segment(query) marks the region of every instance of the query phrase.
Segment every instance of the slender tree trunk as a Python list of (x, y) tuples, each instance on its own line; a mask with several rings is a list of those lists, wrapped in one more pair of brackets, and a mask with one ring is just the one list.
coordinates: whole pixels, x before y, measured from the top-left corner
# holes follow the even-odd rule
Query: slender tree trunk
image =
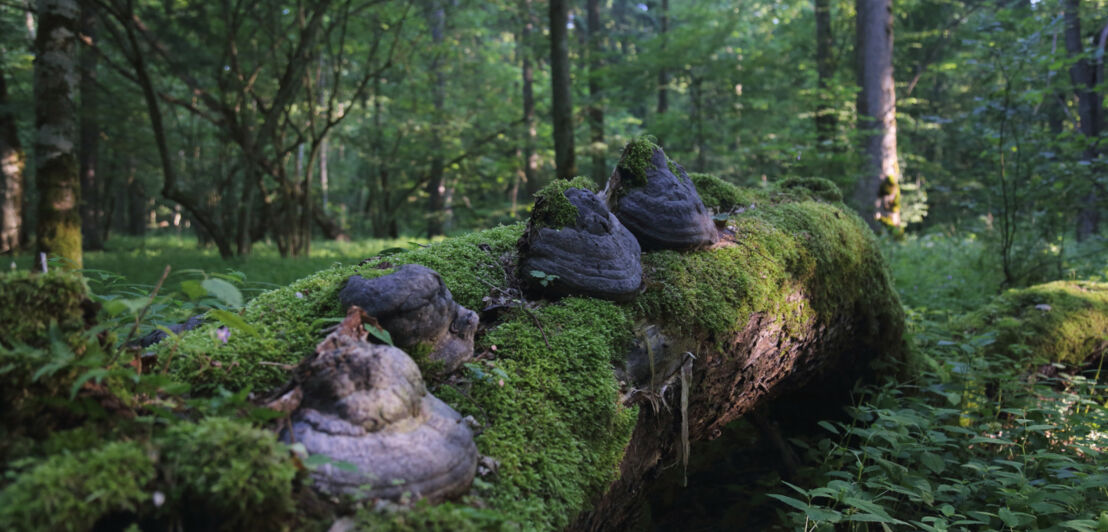
[(591, 145), (589, 149), (592, 155), (592, 169), (591, 174), (594, 180), (599, 183), (604, 181), (607, 177), (606, 158), (607, 147), (605, 143), (603, 95), (601, 85), (600, 75), (604, 64), (602, 36), (599, 8), (599, 0), (587, 0), (588, 47), (589, 61), (589, 78), (588, 82), (590, 102), (588, 113), (591, 136)]
[(894, 228), (900, 227), (900, 193), (899, 189), (900, 171), (898, 162), (895, 111), (895, 96), (892, 61), (893, 47), (893, 23), (891, 0), (857, 0), (857, 16), (859, 79), (861, 90), (859, 97), (859, 128), (863, 131), (865, 159), (865, 165), (856, 189), (856, 202), (864, 219), (875, 229), (883, 225)]
[[(659, 69), (658, 73), (657, 104), (656, 111), (659, 116), (664, 115), (668, 110), (668, 99), (667, 95), (668, 79), (668, 73), (664, 63)], [(661, 57), (665, 57), (668, 44), (668, 31), (669, 21), (668, 16), (669, 4), (668, 0), (661, 0), (660, 31), (660, 36), (662, 40), (662, 52)], [(661, 136), (658, 142), (662, 142)]]
[(432, 158), (427, 190), (429, 196), (427, 233), (429, 238), (443, 234), (445, 211), (445, 188), (443, 146), (440, 129), (444, 109), (445, 91), (445, 79), (441, 70), (441, 56), (444, 52), (443, 47), (445, 27), (445, 15), (442, 6), (438, 4), (430, 14), (432, 37), (435, 49), (430, 67), (433, 74), (433, 82), (432, 97), (434, 109), (435, 122), (432, 126), (432, 139), (431, 144)]
[(817, 135), (817, 139), (822, 149), (833, 140), (836, 127), (836, 118), (831, 103), (830, 87), (835, 68), (834, 61), (830, 0), (814, 0), (815, 8), (816, 36), (816, 56), (818, 83), (818, 99), (815, 119)]
[(18, 137), (14, 113), (11, 109), (4, 72), (0, 70), (0, 253), (12, 253), (20, 247), (22, 226), (24, 174), (25, 156)]
[[(103, 208), (101, 201), (99, 179), (97, 175), (98, 165), (98, 143), (100, 131), (97, 115), (98, 102), (96, 84), (97, 56), (86, 47), (81, 47), (80, 54), (80, 122), (79, 168), (82, 197), (81, 206), (82, 234), (85, 250), (103, 250), (102, 232), (99, 225), (103, 222)], [(81, 8), (81, 31), (90, 42), (94, 42), (96, 37), (96, 13), (91, 3), (83, 2)]]
[(551, 58), (552, 102), (552, 120), (555, 154), (556, 174), (558, 178), (570, 179), (576, 176), (577, 172), (575, 160), (574, 135), (574, 122), (572, 100), (572, 84), (568, 54), (568, 0), (549, 0), (549, 11)]
[(531, 0), (522, 0), (521, 5), (524, 21), (521, 32), (521, 45), (522, 62), (521, 66), (523, 118), (526, 130), (523, 153), (523, 168), (526, 196), (529, 201), (540, 188), (537, 175), (538, 163), (538, 155), (536, 149), (537, 130), (533, 84), (532, 46), (531, 37), (533, 27), (531, 7)]
[[(38, 26), (35, 47), (34, 83), (36, 128), (35, 146), (36, 184), (39, 194), (36, 257), (55, 256), (63, 258), (74, 268), (82, 268), (80, 201), (80, 186), (76, 153), (77, 129), (77, 111), (74, 99), (78, 83), (77, 66), (77, 34), (80, 9), (77, 0), (39, 0), (37, 4)], [(43, 269), (42, 259), (36, 258), (36, 270)]]
[[(1079, 127), (1086, 139), (1086, 147), (1082, 155), (1083, 160), (1091, 161), (1097, 158), (1097, 141), (1103, 125), (1102, 120), (1101, 95), (1097, 91), (1097, 74), (1095, 65), (1084, 56), (1085, 47), (1081, 29), (1079, 9), (1081, 0), (1064, 0), (1065, 44), (1068, 56), (1077, 59), (1070, 68), (1070, 77), (1078, 103)], [(1076, 238), (1080, 241), (1097, 232), (1100, 218), (1098, 206), (1099, 201), (1096, 187), (1092, 186), (1083, 201), (1077, 219)]]

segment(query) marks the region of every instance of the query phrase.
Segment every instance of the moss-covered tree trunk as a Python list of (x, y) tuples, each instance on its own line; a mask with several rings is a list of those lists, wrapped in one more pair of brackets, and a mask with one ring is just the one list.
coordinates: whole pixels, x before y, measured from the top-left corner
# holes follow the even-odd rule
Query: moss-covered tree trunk
[(76, 269), (82, 267), (82, 252), (81, 219), (79, 210), (80, 190), (76, 152), (77, 116), (74, 95), (79, 80), (76, 69), (77, 49), (77, 32), (80, 9), (77, 0), (38, 0), (38, 28), (35, 44), (36, 54), (34, 72), (36, 132), (35, 140), (36, 184), (39, 194), (39, 204), (37, 228), (37, 255), (64, 257)]

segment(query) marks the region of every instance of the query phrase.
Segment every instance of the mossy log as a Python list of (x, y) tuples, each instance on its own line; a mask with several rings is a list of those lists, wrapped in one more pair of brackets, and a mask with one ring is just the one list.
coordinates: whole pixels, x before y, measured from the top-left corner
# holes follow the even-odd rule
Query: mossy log
[[(355, 274), (371, 279), (390, 273), (403, 264), (422, 264), (438, 272), (458, 303), (471, 310), (488, 308), (475, 341), (477, 358), (451, 375), (436, 378), (425, 353), (413, 353), (434, 395), (479, 425), (474, 439), (486, 470), (468, 494), (455, 501), (381, 513), (367, 503), (351, 517), (358, 526), (373, 530), (618, 529), (633, 524), (640, 490), (661, 468), (678, 462), (684, 431), (689, 441), (713, 438), (725, 424), (766, 403), (799, 393), (825, 403), (827, 389), (847, 390), (874, 357), (900, 355), (904, 316), (875, 239), (868, 227), (839, 203), (800, 187), (734, 191), (744, 207), (725, 221), (722, 241), (706, 250), (648, 252), (642, 256), (644, 290), (632, 302), (618, 303), (574, 296), (555, 301), (520, 302), (515, 260), (523, 224), (500, 227), (350, 266), (335, 267), (255, 298), (242, 313), (251, 330), (217, 336), (213, 321), (159, 346), (173, 376), (192, 384), (192, 394), (251, 388), (259, 398), (289, 380), (288, 368), (312, 353), (329, 325), (345, 314), (338, 295), (346, 279)], [(320, 510), (318, 503), (296, 500), (297, 514), (326, 528), (349, 505)], [(266, 487), (279, 498), (306, 492), (303, 477), (267, 479), (283, 485)], [(160, 511), (144, 502), (126, 508), (141, 516)], [(107, 514), (119, 508), (87, 509)], [(264, 500), (250, 507), (269, 508)]]

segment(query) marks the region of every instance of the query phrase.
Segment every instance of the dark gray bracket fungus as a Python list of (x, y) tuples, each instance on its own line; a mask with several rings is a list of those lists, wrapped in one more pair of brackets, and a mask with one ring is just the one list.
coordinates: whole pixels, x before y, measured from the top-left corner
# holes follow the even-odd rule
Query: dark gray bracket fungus
[[(312, 474), (316, 487), (326, 494), (346, 494), (363, 498), (398, 499), (408, 494), (415, 499), (424, 498), (436, 501), (466, 493), (476, 473), (478, 456), (472, 433), (460, 414), (427, 392), (418, 367), (410, 357), (397, 347), (368, 343), (362, 322), (370, 317), (353, 305), (341, 326), (318, 345), (315, 356), (297, 366), (295, 374), (302, 396), (299, 406), (292, 416), (291, 440), (302, 444), (310, 454), (325, 455), (334, 461), (314, 470)], [(337, 466), (342, 462), (352, 464), (354, 468)]]
[[(528, 285), (528, 290), (551, 297), (579, 295), (618, 301), (629, 301), (637, 295), (642, 283), (641, 249), (637, 240), (606, 207), (597, 194), (578, 188), (567, 188), (563, 194), (578, 211), (575, 224), (556, 229), (531, 222), (518, 244), (520, 257), (520, 278)], [(529, 272), (537, 270), (557, 277), (544, 286)]]
[(351, 276), (338, 295), (343, 306), (357, 305), (377, 319), (383, 328), (388, 331), (395, 345), (405, 349), (430, 347), (429, 360), (442, 363), (446, 372), (451, 372), (473, 356), (475, 335), (479, 321), (476, 313), (456, 303), (438, 273), (431, 269), (417, 264), (407, 264), (400, 267), (394, 273), (370, 280), (357, 275)]
[(675, 249), (683, 250), (707, 247), (717, 242), (719, 236), (711, 217), (684, 169), (676, 164), (677, 176), (669, 167), (667, 157), (662, 149), (655, 147), (652, 152), (648, 164), (644, 164), (645, 184), (636, 184), (638, 180), (622, 163), (614, 170), (603, 193), (608, 207), (636, 237), (644, 250)]

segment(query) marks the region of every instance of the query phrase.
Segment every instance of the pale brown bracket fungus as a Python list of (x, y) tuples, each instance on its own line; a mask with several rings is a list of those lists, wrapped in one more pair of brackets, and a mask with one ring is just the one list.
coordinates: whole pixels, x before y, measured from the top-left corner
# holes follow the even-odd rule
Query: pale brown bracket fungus
[(429, 351), (428, 361), (441, 363), (445, 372), (451, 372), (473, 356), (475, 335), (479, 320), (477, 314), (454, 301), (450, 292), (437, 272), (419, 264), (406, 264), (398, 268), (396, 272), (374, 279), (366, 279), (358, 275), (350, 276), (338, 296), (344, 308), (355, 304), (378, 320), (382, 327), (389, 332), (394, 344), (403, 349)]
[(362, 322), (371, 318), (356, 306), (351, 306), (343, 323), (317, 347), (315, 356), (300, 364), (294, 374), (303, 396), (292, 418), (292, 440), (303, 445), (309, 453), (327, 456), (332, 460), (311, 472), (315, 485), (321, 492), (375, 499), (424, 498), (437, 501), (463, 494), (469, 489), (476, 472), (478, 456), (472, 433), (458, 412), (427, 392), (418, 367), (407, 354), (395, 347), (369, 343)]
[(695, 187), (683, 168), (676, 164), (671, 165), (662, 148), (653, 145), (648, 159), (645, 154), (625, 152), (609, 180), (603, 194), (609, 209), (637, 238), (643, 250), (676, 249), (682, 250), (709, 247), (720, 239), (716, 228)]
[[(579, 295), (619, 301), (629, 301), (637, 295), (642, 283), (641, 249), (636, 239), (605, 206), (595, 193), (579, 188), (567, 188), (563, 195), (577, 211), (575, 222), (557, 229), (535, 218), (544, 212), (542, 202), (551, 200), (540, 199), (534, 210), (526, 231), (519, 241), (520, 277), (531, 292), (553, 297)], [(542, 272), (541, 278), (531, 275), (533, 271)]]

